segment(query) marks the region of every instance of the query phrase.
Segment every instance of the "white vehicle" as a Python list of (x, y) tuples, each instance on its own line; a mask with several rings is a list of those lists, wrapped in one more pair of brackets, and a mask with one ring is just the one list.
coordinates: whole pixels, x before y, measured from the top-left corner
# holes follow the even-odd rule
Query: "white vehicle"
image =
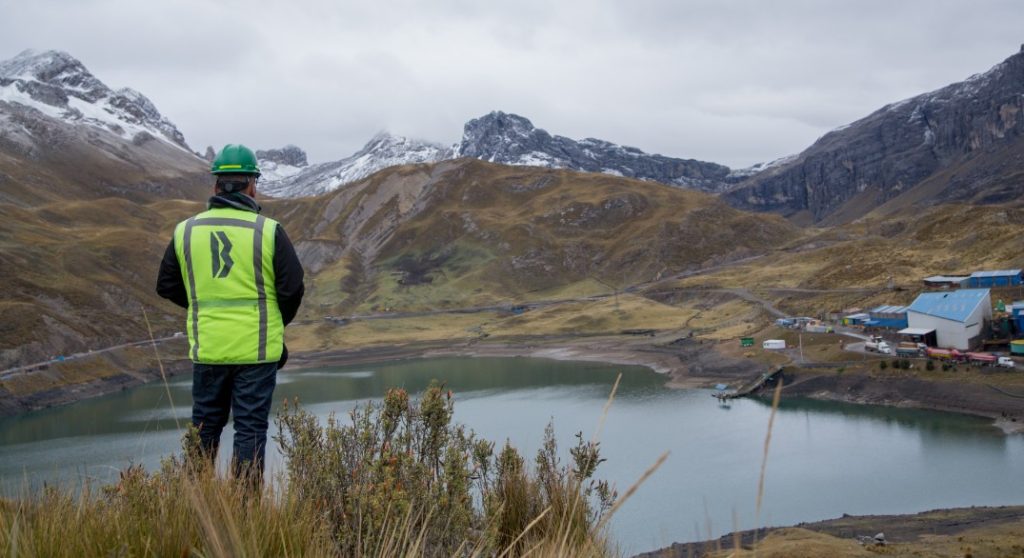
[(892, 354), (892, 349), (888, 343), (876, 337), (870, 340), (865, 342), (865, 350), (871, 352), (877, 352), (883, 354)]
[(1015, 368), (1015, 363), (1013, 359), (1009, 357), (999, 357), (997, 362), (997, 366), (1002, 367), (1011, 368)]
[(786, 344), (785, 340), (777, 339), (768, 339), (762, 342), (763, 349), (768, 350), (779, 350), (786, 349)]

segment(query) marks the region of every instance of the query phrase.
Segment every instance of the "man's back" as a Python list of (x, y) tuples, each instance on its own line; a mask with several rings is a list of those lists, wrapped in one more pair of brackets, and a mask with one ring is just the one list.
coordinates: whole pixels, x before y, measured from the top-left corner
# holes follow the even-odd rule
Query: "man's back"
[(277, 362), (281, 355), (284, 325), (277, 303), (276, 276), (273, 264), (277, 223), (260, 215), (231, 207), (215, 207), (178, 224), (175, 230), (174, 242), (177, 259), (184, 273), (189, 302), (187, 329), (192, 361), (207, 364), (243, 364)]
[(208, 200), (208, 210), (178, 224), (161, 262), (156, 292), (186, 309), (186, 327), (190, 344), (189, 356), (193, 362), (193, 425), (198, 429), (202, 447), (210, 460), (216, 456), (222, 431), (232, 413), (235, 427), (233, 466), (236, 476), (245, 476), (258, 482), (262, 477), (268, 419), (278, 369), (287, 361), (287, 349), (284, 345), (284, 327), (295, 317), (304, 293), (302, 267), (282, 226), (260, 214), (262, 208), (255, 200), (257, 180), (260, 174), (254, 152), (242, 145), (227, 145), (215, 159), (210, 172), (216, 176), (213, 196)]

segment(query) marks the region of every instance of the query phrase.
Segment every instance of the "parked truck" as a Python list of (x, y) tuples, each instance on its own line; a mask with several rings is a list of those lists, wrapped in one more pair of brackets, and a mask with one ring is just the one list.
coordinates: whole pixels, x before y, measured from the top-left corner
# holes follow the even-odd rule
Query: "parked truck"
[(969, 363), (985, 366), (995, 365), (998, 359), (997, 356), (990, 353), (980, 352), (968, 352), (965, 356)]
[(763, 341), (762, 345), (763, 349), (768, 350), (779, 350), (786, 349), (786, 344), (785, 340), (777, 339), (768, 339)]
[(926, 349), (926, 356), (933, 359), (953, 361), (957, 362), (965, 360), (965, 355), (956, 349), (946, 349), (930, 347)]
[(865, 342), (865, 350), (869, 352), (875, 352), (883, 354), (892, 354), (892, 349), (890, 345), (879, 336), (874, 336)]
[(927, 347), (924, 343), (902, 342), (896, 346), (895, 351), (896, 355), (900, 357), (909, 358), (924, 356)]
[(1009, 357), (1001, 356), (1003, 357), (998, 357), (997, 366), (1002, 367), (1011, 368), (1015, 368), (1015, 363), (1013, 359)]

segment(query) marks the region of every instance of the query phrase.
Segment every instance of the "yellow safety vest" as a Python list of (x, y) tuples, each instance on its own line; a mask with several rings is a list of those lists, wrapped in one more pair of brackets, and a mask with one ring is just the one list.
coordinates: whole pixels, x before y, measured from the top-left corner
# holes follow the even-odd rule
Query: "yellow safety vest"
[(277, 222), (252, 212), (230, 208), (213, 208), (178, 224), (174, 236), (175, 249), (188, 295), (187, 329), (191, 361), (206, 364), (253, 364), (279, 361), (282, 352), (284, 327), (277, 301), (273, 260)]

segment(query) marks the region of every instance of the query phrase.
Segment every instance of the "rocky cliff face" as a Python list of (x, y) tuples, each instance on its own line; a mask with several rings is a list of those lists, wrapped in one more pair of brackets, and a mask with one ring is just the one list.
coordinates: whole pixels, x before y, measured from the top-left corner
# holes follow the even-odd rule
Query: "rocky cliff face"
[[(1024, 50), (982, 74), (929, 93), (891, 104), (856, 122), (829, 132), (792, 160), (760, 172), (723, 195), (735, 207), (793, 215), (803, 213), (815, 221), (841, 221), (853, 219), (882, 204), (903, 196), (916, 204), (981, 197), (992, 203), (1020, 193), (1020, 188), (989, 196), (984, 190), (994, 183), (1005, 183), (998, 175), (1018, 166), (1001, 164), (1009, 158), (1019, 162), (1024, 149)], [(926, 182), (930, 191), (912, 196), (910, 191)], [(970, 167), (970, 180), (957, 171), (964, 165)], [(980, 159), (990, 160), (991, 164), (971, 165)]]
[(328, 192), (390, 166), (414, 163), (427, 163), (463, 157), (510, 165), (568, 169), (641, 179), (717, 193), (740, 179), (727, 167), (713, 163), (648, 154), (638, 149), (591, 138), (576, 140), (551, 134), (534, 126), (529, 120), (517, 115), (496, 111), (465, 123), (462, 141), (449, 148), (437, 144), (398, 137), (383, 133), (375, 137), (359, 152), (340, 161), (311, 166), (306, 170), (272, 178), (263, 189), (269, 194), (284, 197), (299, 197)]
[(300, 173), (308, 167), (306, 152), (294, 145), (288, 145), (282, 148), (266, 150), (257, 150), (256, 154), (261, 172), (262, 192), (273, 191), (277, 185)]
[(294, 145), (288, 145), (282, 148), (266, 150), (257, 150), (256, 155), (259, 160), (265, 162), (272, 162), (278, 164), (299, 167), (307, 166), (307, 154), (301, 149)]
[(726, 186), (730, 168), (713, 163), (648, 154), (636, 148), (623, 146), (599, 139), (589, 138), (577, 141), (563, 136), (552, 135), (542, 129), (535, 128), (529, 120), (521, 116), (496, 111), (466, 123), (462, 141), (454, 147), (453, 157), (466, 156), (497, 163), (560, 168), (617, 175), (714, 192)]

